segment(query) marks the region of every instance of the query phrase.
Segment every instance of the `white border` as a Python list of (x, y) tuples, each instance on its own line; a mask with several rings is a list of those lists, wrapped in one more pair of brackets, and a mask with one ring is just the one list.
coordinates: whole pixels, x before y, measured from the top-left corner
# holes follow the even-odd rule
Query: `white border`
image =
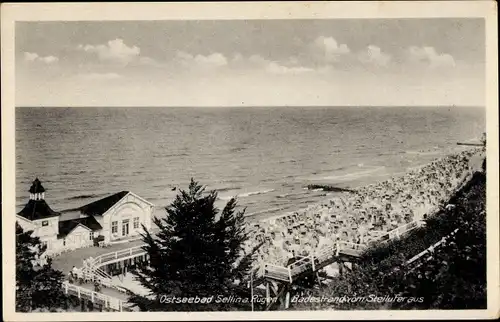
[[(497, 10), (495, 1), (448, 1), (374, 2), (251, 2), (171, 3), (30, 3), (1, 5), (1, 28), (2, 54), (1, 58), (2, 84), (2, 196), (3, 304), (4, 320), (9, 321), (46, 321), (101, 320), (117, 321), (122, 320), (214, 320), (295, 319), (351, 319), (355, 318), (370, 319), (450, 319), (491, 318), (499, 316), (499, 229), (498, 193), (498, 64)], [(441, 17), (482, 17), (486, 19), (486, 67), (487, 145), (488, 157), (487, 204), (488, 310), (447, 311), (308, 311), (213, 313), (81, 313), (37, 313), (23, 314), (14, 312), (15, 291), (14, 272), (15, 175), (14, 102), (15, 97), (14, 48), (14, 21), (139, 20), (196, 20), (281, 19), (375, 18), (406, 18)]]

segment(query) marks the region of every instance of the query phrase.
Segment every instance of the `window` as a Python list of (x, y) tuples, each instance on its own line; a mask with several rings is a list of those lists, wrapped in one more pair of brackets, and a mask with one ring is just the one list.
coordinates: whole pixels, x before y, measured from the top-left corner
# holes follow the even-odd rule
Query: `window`
[(135, 217), (133, 220), (133, 225), (134, 229), (138, 229), (139, 227), (139, 217)]
[(94, 232), (90, 232), (89, 234), (90, 238), (90, 240), (93, 240), (94, 236)]
[(122, 222), (122, 236), (126, 236), (129, 235), (129, 219), (124, 219)]
[(48, 226), (49, 225), (49, 221), (47, 220), (43, 221), (42, 222), (42, 226)]
[(112, 234), (118, 233), (118, 221), (114, 221), (113, 220), (111, 229)]

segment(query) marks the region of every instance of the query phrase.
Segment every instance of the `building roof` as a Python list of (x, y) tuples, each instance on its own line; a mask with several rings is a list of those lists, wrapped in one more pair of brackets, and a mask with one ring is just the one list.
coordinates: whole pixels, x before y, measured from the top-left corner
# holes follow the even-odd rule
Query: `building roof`
[(63, 238), (70, 234), (77, 226), (82, 226), (87, 229), (89, 230), (91, 229), (75, 221), (70, 220), (68, 221), (63, 221), (59, 222), (59, 233), (57, 236), (57, 238)]
[(81, 225), (91, 230), (92, 231), (97, 231), (102, 229), (102, 227), (93, 216), (89, 216), (89, 217), (74, 219), (62, 221), (59, 222), (59, 231), (58, 238), (64, 237), (66, 236), (74, 229), (79, 225)]
[(52, 217), (56, 217), (60, 215), (60, 213), (55, 211), (51, 209), (47, 203), (43, 200), (34, 200), (30, 199), (23, 209), (17, 214), (31, 221), (36, 220), (43, 219)]
[(41, 185), (41, 183), (37, 177), (33, 182), (32, 185), (29, 190), (30, 193), (40, 193), (45, 192), (45, 188)]
[(113, 206), (129, 193), (129, 191), (122, 191), (112, 195), (93, 202), (78, 208), (82, 214), (85, 214), (89, 216), (94, 216), (99, 215), (101, 216)]

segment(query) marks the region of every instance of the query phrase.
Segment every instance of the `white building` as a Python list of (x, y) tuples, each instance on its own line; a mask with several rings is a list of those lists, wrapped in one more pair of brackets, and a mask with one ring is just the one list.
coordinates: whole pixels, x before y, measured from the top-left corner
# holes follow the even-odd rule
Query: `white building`
[(28, 202), (22, 210), (18, 213), (16, 217), (18, 224), (22, 227), (24, 231), (33, 230), (35, 236), (40, 237), (41, 241), (47, 243), (48, 247), (57, 242), (57, 237), (59, 230), (59, 218), (61, 214), (52, 210), (44, 200), (45, 190), (38, 178), (34, 180), (32, 185), (29, 190), (30, 194), (30, 197)]
[(72, 249), (93, 246), (95, 238), (103, 238), (106, 243), (121, 239), (126, 239), (139, 234), (142, 230), (142, 224), (149, 230), (151, 229), (154, 205), (133, 193), (128, 191), (123, 191), (93, 202), (74, 210), (78, 212), (79, 218), (64, 220), (60, 220), (61, 213), (53, 211), (45, 201), (45, 190), (40, 181), (36, 178), (30, 189), (30, 198), (27, 204), (17, 215), (17, 221), (24, 230), (33, 230), (35, 236), (40, 237), (41, 241), (47, 245), (47, 249), (51, 252), (57, 252), (64, 249)]
[(142, 224), (149, 230), (151, 229), (153, 212), (154, 212), (154, 205), (146, 200), (131, 192), (127, 191), (123, 191), (88, 204), (79, 208), (81, 219), (90, 217), (94, 217), (102, 228), (98, 233), (104, 237), (106, 242), (117, 240), (139, 235), (142, 230)]

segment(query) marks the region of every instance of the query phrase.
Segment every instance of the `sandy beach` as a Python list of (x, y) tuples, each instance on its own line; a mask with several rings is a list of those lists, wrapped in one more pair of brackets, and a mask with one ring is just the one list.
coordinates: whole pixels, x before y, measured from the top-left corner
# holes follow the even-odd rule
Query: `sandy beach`
[(425, 165), (413, 168), (405, 174), (359, 188), (356, 193), (343, 193), (334, 195), (331, 199), (320, 204), (310, 205), (307, 209), (271, 218), (249, 223), (252, 234), (251, 240), (248, 242), (247, 249), (259, 242), (263, 242), (263, 246), (258, 251), (256, 265), (265, 262), (283, 266), (293, 254), (308, 255), (338, 240), (343, 240), (355, 243), (368, 244), (382, 234), (406, 223), (428, 217), (445, 204), (450, 197), (471, 175), (474, 169), (481, 166), (478, 162), (483, 152), (481, 148), (472, 148), (437, 159)]

